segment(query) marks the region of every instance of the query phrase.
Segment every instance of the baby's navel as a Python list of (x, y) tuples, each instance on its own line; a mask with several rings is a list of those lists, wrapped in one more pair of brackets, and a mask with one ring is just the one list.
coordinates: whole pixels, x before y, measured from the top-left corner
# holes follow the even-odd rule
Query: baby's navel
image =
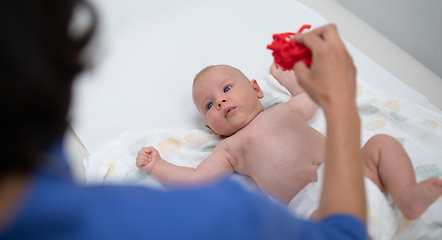
[(319, 168), (322, 163), (323, 162), (314, 162), (312, 163), (314, 167), (315, 166), (317, 168)]

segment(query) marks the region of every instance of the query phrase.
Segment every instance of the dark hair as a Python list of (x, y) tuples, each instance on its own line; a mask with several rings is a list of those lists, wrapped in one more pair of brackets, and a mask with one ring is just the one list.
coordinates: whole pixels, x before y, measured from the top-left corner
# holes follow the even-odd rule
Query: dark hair
[[(30, 172), (42, 159), (42, 154), (57, 138), (61, 137), (67, 124), (66, 117), (70, 100), (71, 83), (75, 75), (83, 70), (84, 64), (81, 60), (80, 55), (94, 32), (96, 21), (96, 16), (92, 8), (88, 3), (81, 0), (15, 0), (11, 1), (0, 1), (0, 77), (1, 81), (0, 92), (0, 179), (9, 173), (20, 172)], [(74, 38), (69, 32), (69, 28), (74, 10), (80, 4), (90, 10), (92, 18), (92, 24), (82, 36)]]

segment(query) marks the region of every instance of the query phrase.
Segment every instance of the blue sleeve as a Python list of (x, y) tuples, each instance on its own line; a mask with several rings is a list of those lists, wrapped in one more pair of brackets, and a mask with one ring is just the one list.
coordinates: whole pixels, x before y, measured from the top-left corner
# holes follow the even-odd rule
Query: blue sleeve
[(7, 229), (0, 231), (0, 239), (167, 239), (242, 239), (316, 239), (321, 240), (330, 239), (355, 240), (366, 239), (366, 230), (362, 222), (350, 216), (333, 216), (317, 223), (297, 219), (291, 216), (284, 206), (272, 203), (265, 197), (246, 191), (235, 182), (227, 180), (209, 187), (183, 191), (160, 191), (142, 187), (116, 186), (83, 187), (73, 184), (66, 172), (67, 166), (64, 162), (60, 144), (57, 144), (51, 154), (47, 156), (47, 163), (41, 171), (37, 171), (33, 176), (27, 193), (20, 210), (9, 224)]
[(270, 202), (267, 198), (246, 191), (235, 182), (227, 181), (205, 188), (183, 191), (161, 191), (140, 187), (119, 187), (111, 186), (89, 187), (80, 187), (49, 174), (40, 173), (33, 180), (33, 184), (20, 214), (7, 230), (0, 235), (6, 239), (214, 239), (319, 239), (366, 239), (366, 231), (364, 225), (357, 219), (346, 216), (331, 216), (318, 224), (293, 218), (284, 207)]
[(320, 239), (347, 240), (354, 239), (367, 239), (368, 235), (366, 227), (364, 223), (356, 217), (347, 215), (334, 215), (325, 219), (319, 223), (323, 237), (324, 238), (317, 238)]
[[(162, 192), (146, 196), (143, 190), (138, 189), (140, 202), (133, 202), (134, 194), (130, 188), (124, 190), (130, 191), (118, 200), (117, 196), (111, 196), (126, 208), (118, 209), (122, 212), (118, 212), (114, 204), (107, 206), (113, 211), (130, 224), (127, 228), (127, 232), (140, 222), (145, 226), (154, 226), (155, 230), (149, 230), (149, 236), (154, 238), (159, 237), (165, 237), (165, 239), (241, 239), (284, 239), (351, 240), (367, 239), (367, 233), (364, 224), (354, 217), (342, 215), (331, 216), (320, 222), (312, 222), (294, 218), (287, 210), (285, 206), (272, 203), (266, 197), (246, 191), (235, 182), (225, 181), (219, 184), (202, 189), (198, 189), (191, 191), (182, 191)], [(112, 225), (114, 221), (110, 221), (107, 226)], [(104, 201), (99, 201), (102, 205)], [(94, 221), (104, 221), (98, 219)]]

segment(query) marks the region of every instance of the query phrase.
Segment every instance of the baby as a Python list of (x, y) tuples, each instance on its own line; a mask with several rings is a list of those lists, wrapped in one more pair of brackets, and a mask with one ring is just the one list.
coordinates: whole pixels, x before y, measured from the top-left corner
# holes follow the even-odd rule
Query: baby
[[(235, 171), (253, 178), (262, 190), (285, 204), (289, 204), (296, 194), (309, 183), (317, 180), (317, 171), (325, 159), (326, 140), (324, 136), (306, 123), (318, 108), (297, 82), (296, 75), (290, 71), (283, 71), (273, 64), (269, 72), (294, 96), (288, 101), (278, 105), (273, 109), (264, 111), (260, 100), (264, 95), (256, 80), (251, 81), (239, 70), (227, 65), (210, 66), (202, 70), (194, 79), (192, 96), (195, 106), (203, 117), (208, 128), (224, 139), (216, 146), (211, 154), (199, 164), (196, 169), (176, 166), (162, 159), (156, 149), (151, 146), (142, 149), (138, 154), (136, 164), (140, 170), (150, 172), (159, 180), (170, 186), (194, 186), (211, 183), (226, 178)], [(371, 138), (361, 150), (364, 162), (364, 175), (375, 183), (384, 194), (390, 194), (403, 215), (409, 219), (417, 218), (438, 198), (442, 195), (442, 179), (431, 178), (416, 184), (413, 167), (408, 156), (400, 143), (387, 135), (378, 135)]]

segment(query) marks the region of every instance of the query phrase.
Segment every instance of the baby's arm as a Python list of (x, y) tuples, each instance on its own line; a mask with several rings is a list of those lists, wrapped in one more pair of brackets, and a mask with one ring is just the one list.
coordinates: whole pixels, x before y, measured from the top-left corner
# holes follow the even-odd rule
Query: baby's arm
[(284, 87), (290, 92), (292, 96), (295, 96), (305, 91), (300, 85), (297, 80), (297, 78), (294, 72), (290, 71), (285, 71), (280, 67), (277, 64), (273, 63), (270, 69), (270, 72), (273, 77)]
[(301, 117), (306, 121), (312, 117), (317, 110), (318, 109), (318, 105), (314, 102), (306, 92), (303, 92), (293, 97), (287, 102), (292, 108), (296, 110)]
[(151, 147), (143, 148), (140, 150), (136, 159), (136, 164), (139, 169), (143, 171), (150, 172), (158, 179), (167, 185), (174, 187), (191, 186), (196, 186), (211, 183), (222, 179), (232, 174), (234, 170), (228, 159), (225, 151), (219, 147), (215, 147), (214, 152), (200, 163), (196, 169), (193, 168), (177, 166), (162, 159), (158, 151), (154, 147), (150, 146)]
[(311, 118), (318, 108), (318, 106), (298, 83), (297, 78), (294, 72), (290, 71), (284, 71), (274, 63), (273, 63), (270, 69), (270, 72), (274, 78), (292, 94), (292, 98), (287, 102), (292, 108), (296, 110), (301, 117), (306, 121)]

